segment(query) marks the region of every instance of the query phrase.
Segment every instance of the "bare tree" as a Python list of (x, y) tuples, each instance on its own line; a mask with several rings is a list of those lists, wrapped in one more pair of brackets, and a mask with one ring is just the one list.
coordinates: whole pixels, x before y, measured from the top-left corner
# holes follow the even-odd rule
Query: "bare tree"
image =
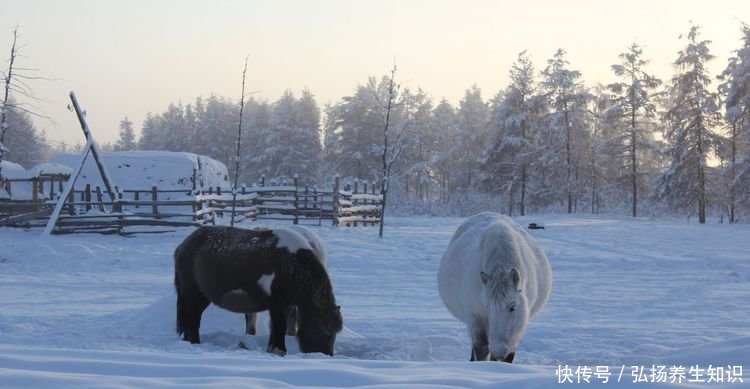
[(382, 167), (382, 173), (381, 190), (382, 200), (381, 217), (379, 229), (379, 237), (383, 238), (384, 222), (384, 218), (386, 207), (387, 194), (390, 186), (391, 171), (394, 164), (398, 159), (404, 147), (403, 136), (408, 125), (408, 121), (403, 121), (393, 143), (389, 143), (389, 132), (391, 129), (394, 111), (397, 106), (398, 91), (400, 86), (395, 83), (395, 76), (397, 68), (394, 63), (388, 83), (388, 87), (385, 97), (385, 101), (382, 101), (378, 95), (378, 99), (384, 109), (383, 132)]
[(239, 176), (241, 149), (242, 127), (242, 120), (244, 107), (245, 85), (248, 58), (246, 56), (242, 76), (242, 88), (239, 111), (239, 116), (238, 133), (236, 143), (235, 172), (232, 193), (232, 209), (230, 222), (230, 226), (234, 226), (237, 190)]
[(11, 83), (13, 80), (14, 63), (18, 54), (16, 46), (18, 35), (18, 27), (16, 27), (13, 32), (13, 44), (12, 44), (8, 70), (5, 76), (4, 93), (4, 98), (0, 107), (0, 180), (2, 177), (2, 162), (4, 153), (9, 150), (7, 150), (4, 144), (6, 132), (9, 126), (7, 121), (8, 117), (8, 104), (11, 87)]
[[(29, 75), (38, 69), (22, 68), (17, 66), (16, 61), (21, 57), (20, 53), (23, 47), (18, 45), (18, 25), (13, 31), (13, 38), (9, 60), (8, 69), (3, 75), (4, 81), (4, 96), (2, 102), (0, 102), (0, 179), (2, 179), (2, 164), (4, 153), (10, 151), (7, 146), (6, 135), (9, 130), (14, 131), (11, 127), (11, 118), (13, 111), (17, 113), (26, 114), (51, 120), (49, 117), (39, 114), (19, 103), (15, 102), (11, 96), (11, 92), (15, 95), (19, 95), (34, 100), (40, 100), (33, 96), (33, 92), (27, 82), (33, 80), (49, 80), (45, 78), (36, 76)], [(37, 136), (33, 133), (27, 134), (21, 134), (21, 136), (30, 140), (38, 145), (46, 144), (46, 140)]]

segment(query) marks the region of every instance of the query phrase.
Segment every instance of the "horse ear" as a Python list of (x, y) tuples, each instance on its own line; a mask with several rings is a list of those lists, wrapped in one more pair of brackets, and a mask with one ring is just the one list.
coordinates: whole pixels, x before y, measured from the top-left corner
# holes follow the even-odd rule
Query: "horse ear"
[(486, 273), (482, 271), (480, 271), (480, 278), (482, 283), (486, 285), (490, 280), (490, 276)]
[(519, 271), (515, 268), (512, 268), (510, 272), (511, 278), (513, 282), (516, 289), (520, 289), (520, 282), (521, 280)]

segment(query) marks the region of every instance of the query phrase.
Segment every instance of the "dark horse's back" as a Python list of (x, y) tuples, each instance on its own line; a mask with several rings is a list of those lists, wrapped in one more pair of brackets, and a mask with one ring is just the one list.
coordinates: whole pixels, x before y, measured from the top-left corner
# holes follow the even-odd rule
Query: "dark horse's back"
[(274, 262), (285, 261), (284, 255), (268, 249), (274, 246), (278, 238), (269, 230), (258, 231), (218, 226), (206, 226), (196, 229), (175, 251), (175, 285), (178, 291), (184, 287), (199, 286), (201, 290), (211, 302), (224, 308), (243, 313), (248, 309), (233, 309), (222, 302), (235, 291), (245, 293), (262, 303), (256, 311), (267, 310), (267, 301), (270, 293), (258, 282), (265, 273), (276, 277), (275, 269), (279, 264)]

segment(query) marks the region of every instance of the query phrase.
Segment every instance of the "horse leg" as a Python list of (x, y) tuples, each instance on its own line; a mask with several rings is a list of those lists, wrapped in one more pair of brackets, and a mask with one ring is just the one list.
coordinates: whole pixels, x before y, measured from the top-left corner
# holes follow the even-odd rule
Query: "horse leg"
[(200, 343), (199, 331), (201, 318), (203, 311), (207, 308), (210, 303), (209, 299), (195, 287), (193, 291), (186, 291), (178, 288), (177, 309), (177, 333), (183, 335), (183, 340), (193, 343)]
[(272, 307), (269, 311), (271, 331), (270, 332), (269, 343), (267, 349), (268, 352), (274, 353), (282, 356), (286, 354), (285, 339), (285, 334), (287, 330), (287, 312), (285, 307)]
[(481, 324), (476, 323), (470, 327), (470, 333), (472, 341), (472, 353), (470, 361), (487, 361), (490, 354), (489, 351), (489, 345), (486, 332), (484, 328)]
[(245, 316), (246, 325), (246, 329), (245, 333), (248, 335), (256, 335), (257, 315), (258, 314), (254, 312), (252, 313), (246, 313)]
[(290, 306), (287, 311), (287, 328), (286, 335), (291, 336), (297, 336), (297, 312), (298, 310), (296, 306)]

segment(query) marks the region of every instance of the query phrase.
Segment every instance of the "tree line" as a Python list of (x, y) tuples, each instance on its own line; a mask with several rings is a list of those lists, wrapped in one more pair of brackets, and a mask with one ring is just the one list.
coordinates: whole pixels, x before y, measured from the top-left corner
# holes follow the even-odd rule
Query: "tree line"
[[(625, 48), (613, 66), (609, 84), (586, 86), (582, 74), (569, 63), (566, 52), (561, 48), (538, 69), (525, 52), (519, 53), (509, 72), (509, 85), (487, 100), (478, 86), (468, 88), (456, 106), (444, 99), (436, 101), (420, 87), (393, 86), (394, 74), (369, 79), (339, 101), (319, 106), (310, 90), (304, 90), (299, 97), (287, 90), (278, 100), (250, 99), (245, 104), (240, 172), (240, 182), (256, 182), (262, 174), (269, 179), (288, 179), (297, 174), (303, 183), (318, 184), (329, 181), (335, 174), (369, 181), (379, 186), (383, 177), (384, 147), (388, 147), (393, 163), (390, 182), (394, 207), (402, 212), (464, 214), (490, 208), (514, 215), (548, 211), (577, 212), (621, 212), (635, 216), (676, 211), (704, 222), (709, 214), (734, 223), (750, 211), (750, 27), (741, 25), (742, 46), (734, 51), (725, 70), (719, 75), (709, 74), (705, 66), (713, 59), (709, 41), (702, 38), (699, 27), (692, 25), (674, 62), (674, 76), (662, 81), (649, 72), (647, 55), (638, 43)], [(128, 118), (122, 120), (114, 150), (146, 149), (194, 152), (220, 160), (233, 170), (239, 115), (239, 102), (211, 95), (188, 104), (170, 104), (163, 113), (147, 115), (138, 138)], [(390, 145), (383, 145), (383, 127), (390, 123)]]

